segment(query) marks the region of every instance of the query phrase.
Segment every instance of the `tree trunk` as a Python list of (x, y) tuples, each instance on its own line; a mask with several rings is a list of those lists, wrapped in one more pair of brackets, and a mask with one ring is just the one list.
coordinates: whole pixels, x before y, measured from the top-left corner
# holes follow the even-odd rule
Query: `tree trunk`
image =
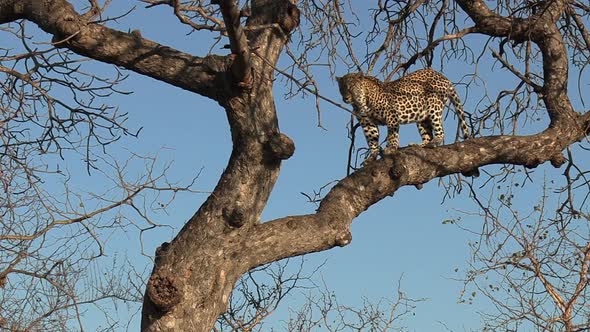
[[(293, 142), (279, 131), (273, 94), (274, 68), (290, 31), (283, 28), (285, 22), (298, 21), (298, 10), (287, 1), (252, 1), (253, 16), (248, 19), (248, 26), (275, 24), (274, 28), (257, 30), (247, 34), (250, 49), (254, 50), (248, 63), (240, 62), (239, 47), (230, 40), (234, 61), (227, 83), (227, 98), (219, 101), (226, 111), (231, 130), (233, 149), (227, 166), (213, 192), (199, 210), (186, 224), (171, 244), (165, 244), (158, 250), (156, 264), (148, 284), (142, 315), (142, 331), (210, 331), (218, 316), (225, 312), (230, 295), (235, 283), (241, 275), (261, 263), (249, 249), (255, 239), (250, 238), (251, 230), (260, 223), (260, 216), (278, 176), (282, 160), (291, 156), (294, 151)], [(223, 16), (232, 16), (231, 11), (222, 5)], [(252, 78), (242, 80), (246, 74)]]

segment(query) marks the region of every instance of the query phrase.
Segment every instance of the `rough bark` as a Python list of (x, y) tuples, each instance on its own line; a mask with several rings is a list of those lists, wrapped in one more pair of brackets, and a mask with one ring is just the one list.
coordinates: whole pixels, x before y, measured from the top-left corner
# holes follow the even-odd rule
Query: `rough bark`
[(120, 66), (133, 71), (216, 100), (223, 100), (227, 95), (227, 87), (224, 83), (227, 68), (231, 65), (232, 58), (213, 55), (198, 57), (165, 46), (141, 37), (140, 33), (128, 33), (108, 28), (99, 24), (88, 23), (86, 19), (75, 11), (72, 5), (65, 0), (2, 0), (0, 4), (0, 24), (22, 19), (26, 19), (34, 22), (44, 31), (53, 35), (53, 42), (62, 47), (66, 47), (79, 54), (104, 62)]
[[(231, 129), (233, 148), (229, 163), (213, 193), (167, 248), (160, 251), (158, 261), (148, 285), (158, 281), (164, 276), (176, 275), (171, 281), (176, 289), (182, 289), (180, 303), (170, 311), (153, 301), (157, 296), (148, 291), (144, 304), (142, 329), (146, 331), (209, 331), (219, 314), (224, 313), (232, 289), (238, 278), (253, 266), (258, 265), (256, 258), (245, 252), (246, 246), (253, 245), (248, 237), (251, 229), (260, 222), (260, 216), (278, 176), (281, 160), (291, 155), (294, 149), (291, 140), (279, 132), (272, 90), (275, 70), (259, 57), (250, 57), (253, 83), (251, 88), (219, 101), (225, 108)], [(250, 48), (254, 49), (270, 63), (276, 63), (287, 37), (284, 31), (273, 28), (248, 34)], [(278, 6), (272, 1), (252, 1), (252, 15), (248, 20), (248, 25), (259, 25), (276, 23), (283, 18), (277, 10)], [(232, 85), (236, 86), (235, 91), (251, 85), (242, 85), (244, 69), (232, 68)], [(289, 15), (289, 11), (283, 11), (284, 15)], [(243, 57), (243, 52), (236, 57)]]
[(564, 148), (588, 135), (590, 115), (575, 113), (569, 101), (566, 88), (568, 61), (564, 43), (555, 22), (564, 11), (565, 1), (552, 1), (538, 16), (526, 19), (507, 18), (494, 14), (483, 1), (456, 0), (473, 21), (479, 33), (518, 41), (531, 40), (537, 44), (543, 55), (544, 77), (542, 97), (551, 120), (550, 128), (533, 136), (500, 136), (476, 138), (460, 143), (430, 149), (414, 147), (399, 150), (396, 154), (374, 163), (341, 180), (322, 201), (317, 213), (283, 218), (261, 223), (260, 216), (278, 176), (282, 160), (289, 158), (294, 152), (294, 143), (279, 130), (273, 95), (274, 67), (290, 33), (299, 24), (299, 11), (289, 0), (253, 0), (248, 26), (270, 26), (245, 32), (236, 16), (236, 4), (232, 1), (216, 1), (221, 7), (230, 41), (232, 55), (196, 57), (150, 41), (136, 34), (125, 33), (85, 21), (66, 0), (0, 0), (0, 24), (23, 18), (34, 22), (73, 52), (104, 62), (111, 63), (216, 100), (225, 110), (231, 130), (233, 149), (227, 166), (214, 191), (171, 243), (160, 246), (146, 293), (142, 316), (142, 331), (210, 331), (217, 317), (225, 311), (231, 290), (239, 277), (253, 267), (287, 257), (346, 245), (351, 242), (350, 223), (361, 213), (402, 186), (422, 184), (435, 178), (455, 173), (467, 173), (485, 165), (508, 163), (534, 167), (549, 160), (557, 168), (566, 161), (561, 153)]

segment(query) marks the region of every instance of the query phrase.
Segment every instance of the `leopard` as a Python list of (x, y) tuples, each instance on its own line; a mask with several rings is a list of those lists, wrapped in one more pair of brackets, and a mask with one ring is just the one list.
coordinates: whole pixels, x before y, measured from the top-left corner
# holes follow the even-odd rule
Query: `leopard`
[(411, 73), (395, 81), (383, 82), (376, 78), (362, 73), (350, 73), (336, 79), (344, 102), (352, 105), (354, 114), (363, 130), (370, 151), (366, 162), (376, 159), (379, 154), (379, 134), (378, 125), (387, 125), (387, 142), (385, 154), (391, 154), (399, 148), (399, 128), (400, 124), (416, 123), (422, 140), (421, 144), (411, 144), (426, 147), (432, 147), (444, 144), (443, 111), (449, 99), (453, 105), (465, 140), (471, 136), (465, 117), (465, 113), (460, 99), (452, 82), (441, 73), (429, 68), (425, 68)]

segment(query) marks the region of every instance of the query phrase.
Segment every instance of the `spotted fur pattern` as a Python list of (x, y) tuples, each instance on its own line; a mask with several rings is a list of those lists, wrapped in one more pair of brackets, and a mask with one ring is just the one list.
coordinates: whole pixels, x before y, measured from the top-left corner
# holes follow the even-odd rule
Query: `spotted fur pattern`
[(421, 145), (438, 145), (444, 143), (444, 132), (442, 124), (442, 115), (446, 103), (450, 99), (455, 108), (465, 138), (469, 138), (469, 131), (465, 118), (465, 114), (460, 100), (452, 83), (444, 75), (431, 69), (423, 69), (407, 75), (398, 80), (384, 83), (373, 77), (364, 75), (360, 73), (351, 73), (337, 79), (344, 102), (352, 104), (356, 115), (363, 130), (370, 149), (370, 159), (375, 159), (379, 151), (379, 136), (378, 125), (386, 125), (388, 129), (386, 153), (391, 153), (399, 148), (399, 124), (417, 123), (422, 140)]

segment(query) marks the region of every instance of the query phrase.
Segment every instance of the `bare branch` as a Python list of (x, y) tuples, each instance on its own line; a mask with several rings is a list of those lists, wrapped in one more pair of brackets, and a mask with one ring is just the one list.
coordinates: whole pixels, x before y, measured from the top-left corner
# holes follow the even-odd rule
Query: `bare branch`
[(272, 66), (275, 71), (288, 78), (292, 82), (294, 83), (302, 89), (312, 94), (318, 98), (323, 100), (349, 113), (353, 114), (353, 111), (352, 111), (343, 105), (337, 102), (332, 99), (320, 94), (319, 90), (310, 88), (306, 85), (302, 84), (299, 80), (285, 71), (275, 67), (272, 63), (268, 62), (268, 60), (262, 56), (255, 50), (253, 50), (253, 54), (255, 55), (265, 62), (267, 65)]
[(502, 65), (515, 75), (524, 82), (533, 88), (533, 90), (537, 93), (542, 93), (542, 87), (532, 81), (530, 78), (523, 74), (515, 68), (502, 57), (499, 53), (492, 49), (492, 53), (494, 57), (502, 63)]
[[(216, 81), (222, 81), (223, 72), (227, 69), (228, 58), (212, 55), (202, 58), (193, 56), (159, 44), (141, 37), (139, 33), (126, 33), (108, 28), (102, 25), (94, 24), (87, 24), (84, 18), (75, 12), (74, 8), (65, 0), (56, 0), (50, 4), (29, 0), (18, 2), (23, 9), (20, 13), (5, 11), (0, 12), (0, 23), (5, 23), (21, 18), (25, 18), (36, 23), (44, 30), (53, 35), (55, 40), (60, 47), (67, 47), (79, 54), (105, 62), (121, 66), (133, 71), (203, 95), (216, 100), (223, 90)], [(10, 0), (9, 4), (16, 6), (14, 2)]]
[(437, 46), (444, 41), (459, 39), (469, 34), (478, 32), (477, 27), (470, 27), (462, 30), (456, 33), (452, 34), (448, 34), (437, 39), (433, 41), (426, 47), (421, 51), (415, 54), (409, 59), (406, 62), (397, 64), (395, 68), (387, 75), (386, 80), (391, 80), (393, 76), (401, 69), (406, 70), (413, 65), (414, 65), (417, 60), (432, 53)]
[(399, 25), (405, 21), (407, 17), (417, 10), (423, 3), (424, 5), (425, 0), (418, 0), (414, 2), (408, 2), (406, 6), (399, 12), (398, 17), (390, 21), (388, 25), (388, 29), (386, 35), (382, 44), (373, 54), (373, 56), (367, 70), (368, 73), (372, 73), (373, 70), (383, 52), (387, 50), (392, 42), (394, 38), (399, 32)]
[(590, 51), (590, 34), (586, 28), (584, 23), (582, 17), (572, 9), (568, 7), (567, 13), (573, 18), (577, 28), (581, 35), (585, 43), (586, 48)]
[(245, 33), (240, 21), (240, 11), (235, 0), (216, 0), (211, 2), (220, 6), (230, 43), (230, 47), (233, 57), (233, 62), (231, 66), (231, 70), (236, 80), (238, 86), (247, 88), (251, 86), (252, 82), (251, 74), (250, 51)]

